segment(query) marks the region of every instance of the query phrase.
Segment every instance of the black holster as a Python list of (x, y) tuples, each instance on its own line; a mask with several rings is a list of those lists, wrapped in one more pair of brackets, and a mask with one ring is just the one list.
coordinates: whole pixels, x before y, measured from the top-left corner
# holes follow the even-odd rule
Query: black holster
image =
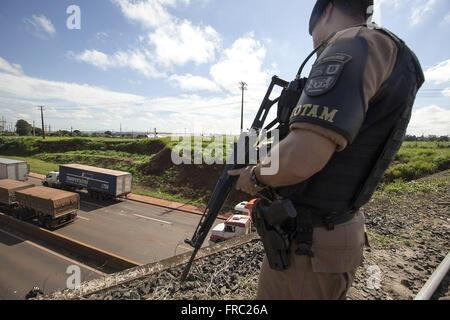
[(291, 242), (295, 232), (297, 212), (290, 199), (278, 200), (268, 203), (264, 200), (260, 200), (255, 203), (252, 212), (252, 219), (257, 231), (261, 238), (270, 267), (275, 270), (282, 271), (290, 268), (289, 255)]

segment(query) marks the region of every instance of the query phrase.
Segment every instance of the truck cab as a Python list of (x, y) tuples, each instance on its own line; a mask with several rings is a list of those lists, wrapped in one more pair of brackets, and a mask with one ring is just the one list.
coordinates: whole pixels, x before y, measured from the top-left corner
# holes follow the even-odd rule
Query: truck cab
[(42, 181), (42, 183), (44, 186), (53, 187), (59, 185), (59, 172), (54, 171), (50, 171)]
[(252, 211), (254, 203), (259, 199), (254, 199), (250, 201), (244, 201), (236, 205), (234, 209), (234, 214), (237, 215), (244, 215), (251, 216)]

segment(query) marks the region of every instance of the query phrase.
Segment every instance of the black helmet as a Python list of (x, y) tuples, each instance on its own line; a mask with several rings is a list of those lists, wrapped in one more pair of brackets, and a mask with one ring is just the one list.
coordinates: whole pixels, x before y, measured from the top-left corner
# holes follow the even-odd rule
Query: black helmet
[[(333, 0), (317, 0), (317, 1), (312, 12), (309, 24), (309, 32), (311, 36), (312, 32), (315, 26), (320, 19), (325, 8), (327, 6), (329, 2), (333, 2)], [(372, 16), (373, 12), (373, 8), (374, 0), (361, 0), (362, 3), (365, 10), (366, 18), (367, 19)], [(372, 10), (368, 10), (370, 6)]]

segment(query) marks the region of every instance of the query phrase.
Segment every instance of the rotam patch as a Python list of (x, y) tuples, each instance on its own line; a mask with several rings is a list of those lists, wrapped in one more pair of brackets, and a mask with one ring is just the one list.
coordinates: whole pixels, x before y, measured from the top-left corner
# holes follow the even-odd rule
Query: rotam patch
[(342, 53), (335, 53), (318, 60), (313, 66), (310, 75), (304, 89), (306, 94), (309, 96), (319, 96), (324, 94), (331, 90), (336, 84), (344, 68), (346, 63), (353, 59), (350, 55)]

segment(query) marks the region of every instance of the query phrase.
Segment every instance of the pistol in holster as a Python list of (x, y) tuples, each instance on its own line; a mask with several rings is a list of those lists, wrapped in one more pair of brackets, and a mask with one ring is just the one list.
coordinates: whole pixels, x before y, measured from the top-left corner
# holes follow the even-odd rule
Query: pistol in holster
[(276, 200), (270, 203), (266, 200), (260, 200), (255, 203), (252, 212), (252, 220), (263, 243), (264, 248), (270, 267), (275, 270), (282, 271), (290, 267), (289, 257), (291, 241), (295, 233), (297, 212), (290, 199)]

